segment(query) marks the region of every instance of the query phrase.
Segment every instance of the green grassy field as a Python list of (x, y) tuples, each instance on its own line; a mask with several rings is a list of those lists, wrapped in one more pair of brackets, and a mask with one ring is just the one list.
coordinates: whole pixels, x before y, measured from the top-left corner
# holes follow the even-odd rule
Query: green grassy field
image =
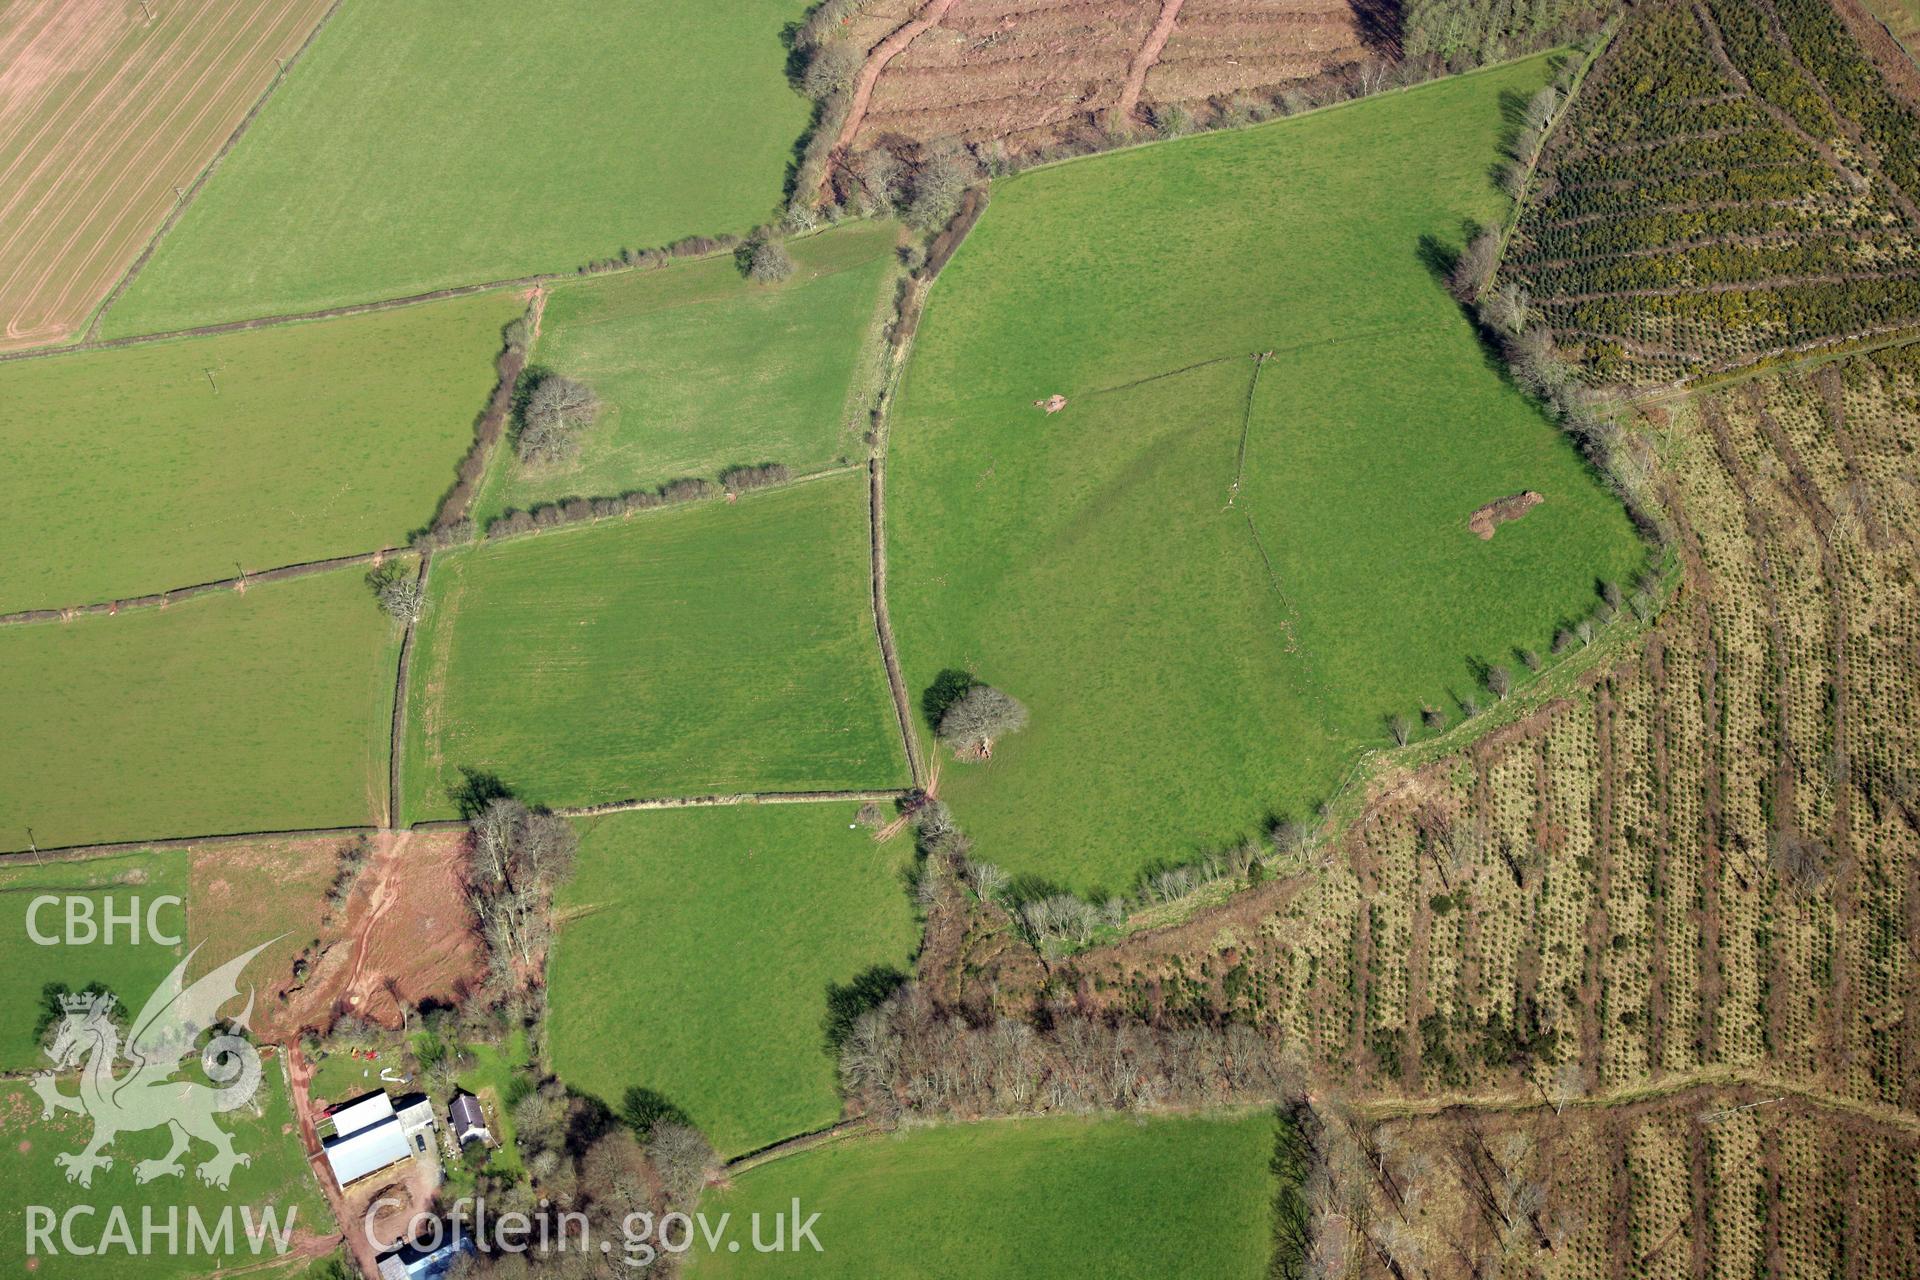
[[(0, 1071), (43, 1070), (47, 1065), (34, 1032), (46, 985), (58, 983), (77, 991), (97, 982), (113, 992), (130, 1014), (137, 1011), (184, 954), (186, 947), (156, 943), (147, 932), (149, 911), (165, 936), (187, 937), (188, 856), (184, 850), (160, 850), (68, 861), (14, 861), (0, 868), (0, 1010), (6, 1015), (0, 1029)], [(64, 940), (84, 934), (85, 926), (76, 922), (76, 934), (68, 935), (65, 901), (81, 897), (93, 903), (93, 923), (104, 931), (108, 911), (140, 918), (137, 943), (121, 923), (110, 941), (102, 933), (90, 943)], [(29, 913), (39, 934), (63, 939), (58, 945), (41, 945), (29, 931)], [(34, 910), (34, 900), (45, 895), (59, 900)], [(154, 907), (157, 899), (170, 895), (181, 903)]]
[[(18, 1273), (41, 1280), (112, 1275), (118, 1280), (175, 1280), (272, 1257), (274, 1245), (264, 1240), (257, 1258), (250, 1248), (240, 1214), (243, 1205), (259, 1223), (262, 1211), (273, 1211), (283, 1226), (291, 1221), (296, 1236), (332, 1234), (335, 1222), (309, 1171), (294, 1124), (279, 1061), (268, 1060), (254, 1106), (222, 1114), (219, 1123), (233, 1138), (235, 1150), (250, 1155), (251, 1163), (235, 1169), (227, 1189), (206, 1186), (194, 1175), (197, 1163), (213, 1154), (212, 1147), (196, 1141), (184, 1159), (185, 1175), (136, 1183), (134, 1163), (166, 1153), (169, 1135), (161, 1129), (122, 1133), (108, 1150), (116, 1157), (112, 1169), (96, 1172), (88, 1189), (67, 1181), (55, 1154), (82, 1149), (92, 1134), (91, 1118), (63, 1112), (43, 1121), (40, 1099), (22, 1082), (0, 1083), (0, 1181), (10, 1192), (0, 1207), (0, 1255), (17, 1260), (27, 1258), (27, 1206), (44, 1206), (61, 1216), (77, 1205), (92, 1208), (73, 1217), (74, 1243), (89, 1247), (101, 1244), (115, 1207), (126, 1214), (136, 1249), (142, 1239), (142, 1207), (151, 1207), (156, 1224), (164, 1226), (170, 1210), (177, 1210), (180, 1223), (177, 1246), (156, 1234), (153, 1251), (142, 1254), (117, 1245), (95, 1257), (67, 1254), (56, 1226), (52, 1238), (57, 1254), (40, 1253)], [(187, 1212), (194, 1208), (208, 1228), (217, 1229), (223, 1210), (232, 1209), (234, 1250), (217, 1257), (192, 1247)], [(71, 1095), (75, 1086), (68, 1080), (61, 1089)]]
[(899, 872), (910, 853), (906, 838), (879, 845), (866, 828), (848, 829), (857, 806), (847, 803), (650, 811), (583, 821), (579, 867), (558, 901), (563, 923), (550, 962), (550, 1042), (554, 1069), (571, 1087), (600, 1097), (617, 1109), (629, 1087), (655, 1089), (688, 1113), (723, 1154), (732, 1155), (832, 1123), (840, 1112), (834, 1064), (823, 1048), (828, 985), (846, 984), (874, 965), (906, 970), (918, 930)]
[(857, 224), (792, 243), (796, 274), (780, 286), (745, 282), (729, 257), (557, 286), (547, 304), (532, 365), (576, 378), (593, 387), (606, 406), (574, 462), (525, 469), (503, 448), (476, 508), (481, 518), (570, 496), (610, 496), (684, 477), (715, 478), (725, 467), (775, 461), (800, 471), (861, 455), (867, 422), (859, 393), (870, 383), (879, 354), (878, 340), (866, 340), (881, 321), (897, 228), (891, 222)]
[(431, 520), (493, 385), (502, 326), (525, 306), (518, 296), (495, 294), (335, 320), (0, 364), (0, 448), (10, 463), (0, 475), (0, 542), (17, 549), (0, 564), (0, 612), (91, 603), (235, 576), (237, 564), (250, 571), (397, 545)]
[(776, 210), (791, 148), (807, 123), (809, 106), (786, 82), (781, 26), (803, 16), (805, 0), (742, 0), (722, 7), (685, 0), (615, 11), (589, 0), (558, 0), (533, 6), (498, 0), (351, 0), (337, 14), (105, 319), (110, 337), (424, 292), (438, 287), (571, 269), (583, 262), (696, 234), (743, 232)]
[[(1504, 99), (1526, 98), (1548, 70), (1539, 58), (1246, 131), (1209, 135), (1056, 166), (996, 184), (991, 207), (939, 280), (920, 330), (891, 433), (890, 604), (909, 686), (916, 696), (948, 668), (968, 669), (1030, 705), (1031, 728), (1000, 743), (990, 764), (949, 764), (941, 789), (986, 859), (1078, 887), (1124, 888), (1143, 864), (1191, 857), (1321, 801), (1360, 749), (1387, 742), (1382, 718), (1475, 693), (1474, 659), (1512, 666), (1514, 646), (1545, 649), (1557, 622), (1587, 612), (1598, 578), (1630, 577), (1644, 555), (1626, 516), (1549, 424), (1504, 380), (1423, 259), (1423, 236), (1458, 247), (1469, 222), (1492, 223), (1504, 207), (1487, 174), (1498, 153)], [(1547, 502), (1485, 543), (1465, 527), (1477, 506), (1529, 488)], [(1058, 392), (1069, 407), (1048, 417), (1032, 402)], [(1256, 383), (1253, 353), (1272, 351)]]
[(846, 1140), (751, 1169), (700, 1206), (710, 1222), (731, 1211), (736, 1236), (750, 1241), (750, 1216), (763, 1214), (763, 1240), (772, 1240), (771, 1218), (798, 1198), (802, 1218), (817, 1212), (820, 1251), (756, 1254), (747, 1243), (737, 1252), (696, 1253), (691, 1274), (704, 1280), (740, 1275), (826, 1277), (1049, 1277), (1057, 1280), (1181, 1276), (1250, 1280), (1267, 1275), (1272, 1248), (1274, 1117), (1265, 1112), (1211, 1117), (1069, 1117), (995, 1121), (908, 1130), (898, 1135)]
[(467, 769), (494, 776), (530, 802), (561, 806), (713, 791), (838, 789), (898, 785), (906, 770), (874, 636), (868, 593), (864, 475), (850, 471), (780, 490), (547, 533), (436, 557), (410, 675), (405, 785), (409, 821), (453, 815)]
[(0, 699), (15, 730), (0, 738), (0, 849), (25, 849), (28, 827), (41, 847), (244, 831), (314, 828), (376, 821), (384, 809), (388, 737), (400, 629), (378, 608), (359, 570), (347, 569), (108, 616), (0, 628)]

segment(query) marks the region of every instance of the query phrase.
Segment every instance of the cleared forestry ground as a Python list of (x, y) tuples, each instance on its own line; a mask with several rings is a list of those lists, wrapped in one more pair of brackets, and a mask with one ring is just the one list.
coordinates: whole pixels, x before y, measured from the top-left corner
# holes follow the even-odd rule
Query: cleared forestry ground
[(408, 821), (455, 816), (470, 772), (497, 779), (530, 803), (575, 806), (649, 796), (766, 790), (819, 790), (901, 785), (907, 770), (875, 639), (869, 587), (864, 476), (849, 471), (774, 490), (541, 533), (436, 556), (409, 674), (404, 793)]
[(204, 596), (162, 608), (0, 628), (0, 704), (7, 707), (10, 732), (0, 739), (0, 849), (42, 847), (242, 832), (323, 828), (377, 821), (384, 814), (389, 730), (400, 630), (378, 607), (360, 569), (349, 569)]
[[(1240, 93), (1268, 96), (1372, 57), (1354, 8), (1321, 0), (1189, 0), (1169, 14), (1163, 0), (1106, 0), (1098, 5), (1069, 0), (970, 0), (938, 10), (920, 0), (877, 0), (861, 7), (847, 20), (846, 40), (869, 55), (874, 80), (863, 110), (857, 107), (842, 135), (856, 149), (872, 148), (884, 139), (997, 141), (1014, 151), (1033, 150), (1094, 119), (1107, 119), (1124, 105), (1132, 72), (1142, 74), (1134, 98), (1155, 105), (1182, 102), (1204, 112)], [(903, 34), (906, 43), (891, 50), (876, 47)]]
[(892, 222), (861, 223), (790, 243), (797, 271), (787, 282), (770, 286), (745, 281), (731, 256), (557, 285), (546, 303), (529, 374), (562, 374), (591, 385), (604, 406), (575, 460), (525, 466), (503, 447), (475, 508), (479, 520), (569, 497), (612, 496), (686, 477), (716, 478), (725, 467), (778, 461), (799, 472), (862, 455), (866, 391), (875, 376), (897, 228)]
[(185, 0), (153, 8), (128, 0), (19, 0), (7, 6), (0, 41), (0, 275), (0, 351), (63, 341), (77, 333), (259, 97), (327, 11), (330, 0)]
[[(165, 1126), (123, 1133), (114, 1142), (112, 1168), (95, 1172), (90, 1189), (68, 1182), (54, 1155), (83, 1149), (95, 1128), (92, 1117), (64, 1112), (43, 1120), (40, 1098), (23, 1082), (0, 1082), (0, 1179), (11, 1192), (0, 1208), (0, 1249), (16, 1259), (28, 1257), (28, 1206), (46, 1206), (58, 1216), (82, 1207), (73, 1220), (75, 1243), (97, 1245), (108, 1228), (109, 1207), (123, 1209), (134, 1233), (135, 1249), (111, 1251), (111, 1275), (129, 1280), (185, 1280), (251, 1264), (270, 1263), (276, 1252), (270, 1237), (253, 1253), (240, 1216), (243, 1206), (257, 1224), (268, 1211), (282, 1224), (293, 1222), (292, 1248), (335, 1231), (334, 1219), (310, 1172), (297, 1132), (278, 1056), (262, 1062), (263, 1079), (251, 1105), (221, 1115), (218, 1124), (232, 1135), (235, 1152), (250, 1156), (250, 1163), (234, 1168), (228, 1188), (207, 1186), (196, 1174), (197, 1161), (213, 1156), (212, 1148), (198, 1141), (183, 1158), (184, 1174), (137, 1182), (136, 1164), (165, 1155), (172, 1137)], [(102, 1275), (102, 1256), (80, 1256), (60, 1248), (44, 1251), (19, 1273), (43, 1280)], [(215, 1257), (188, 1247), (188, 1209), (216, 1231), (223, 1210), (233, 1213), (234, 1246)], [(138, 1249), (143, 1211), (163, 1230), (171, 1212), (179, 1216), (179, 1247), (169, 1252), (164, 1234), (150, 1253)], [(297, 1267), (250, 1273), (290, 1277), (301, 1274)]]
[[(1497, 222), (1505, 200), (1490, 186), (1505, 106), (1545, 80), (1547, 60), (1534, 59), (1245, 131), (1210, 135), (1039, 169), (995, 185), (992, 205), (939, 279), (914, 348), (890, 434), (890, 607), (910, 693), (917, 699), (945, 669), (968, 670), (1029, 704), (1031, 727), (997, 744), (992, 762), (948, 766), (940, 790), (987, 860), (1084, 888), (1122, 889), (1143, 867), (1247, 836), (1270, 814), (1306, 815), (1363, 749), (1388, 742), (1383, 718), (1433, 706), (1455, 721), (1466, 698), (1487, 702), (1477, 664), (1521, 670), (1515, 649), (1547, 650), (1555, 628), (1590, 611), (1597, 579), (1630, 580), (1646, 556), (1625, 514), (1561, 436), (1502, 377), (1428, 264), (1435, 246), (1460, 245), (1464, 224)], [(1466, 527), (1477, 506), (1527, 489), (1545, 503), (1484, 541)], [(1048, 416), (1034, 403), (1056, 393), (1068, 406)]]
[(549, 966), (549, 1037), (554, 1068), (570, 1085), (619, 1109), (629, 1088), (653, 1089), (684, 1110), (726, 1157), (831, 1124), (840, 1114), (835, 1067), (823, 1031), (832, 986), (847, 987), (876, 965), (904, 973), (919, 936), (905, 876), (913, 855), (908, 838), (877, 844), (870, 829), (853, 826), (856, 803), (797, 806), (742, 806), (623, 814), (577, 820), (583, 840), (576, 871), (555, 905), (561, 923)]
[(802, 0), (747, 0), (725, 6), (680, 0), (621, 15), (589, 0), (563, 0), (531, 7), (502, 0), (357, 0), (344, 6), (103, 320), (108, 337), (417, 294), (439, 287), (550, 272), (691, 235), (746, 231), (780, 204), (783, 164), (808, 119), (808, 104), (787, 84), (781, 27), (804, 13)]
[[(165, 937), (187, 938), (188, 856), (182, 850), (158, 850), (38, 863), (15, 859), (0, 867), (0, 1008), (6, 1011), (5, 1025), (0, 1028), (0, 1071), (27, 1071), (47, 1068), (37, 1033), (49, 1002), (44, 988), (53, 983), (78, 992), (97, 983), (113, 993), (131, 1018), (184, 954), (184, 946), (155, 942), (149, 931), (149, 919)], [(104, 930), (107, 913), (138, 918), (138, 938), (121, 922), (112, 937), (97, 936), (90, 942), (78, 941), (87, 926), (68, 929), (66, 903), (81, 898), (91, 904), (93, 927)], [(157, 904), (165, 896), (178, 900), (170, 904)], [(60, 1013), (56, 1005), (50, 1015), (57, 1022)], [(53, 901), (35, 907), (42, 896)]]
[(827, 1277), (1043, 1276), (1085, 1280), (1182, 1275), (1251, 1280), (1267, 1276), (1273, 1247), (1275, 1117), (1263, 1111), (1193, 1116), (1064, 1116), (952, 1124), (842, 1140), (748, 1170), (701, 1202), (709, 1221), (728, 1211), (740, 1231), (757, 1211), (766, 1227), (797, 1198), (804, 1217), (816, 1213), (820, 1253), (806, 1246), (776, 1254), (695, 1252), (689, 1274), (703, 1280), (740, 1275)]
[(518, 294), (496, 293), (343, 318), (0, 363), (0, 446), (9, 462), (0, 480), (0, 541), (18, 550), (0, 563), (0, 613), (112, 601), (279, 566), (404, 545), (410, 532), (428, 524), (473, 436), (473, 424), (494, 382), (502, 327), (525, 306)]

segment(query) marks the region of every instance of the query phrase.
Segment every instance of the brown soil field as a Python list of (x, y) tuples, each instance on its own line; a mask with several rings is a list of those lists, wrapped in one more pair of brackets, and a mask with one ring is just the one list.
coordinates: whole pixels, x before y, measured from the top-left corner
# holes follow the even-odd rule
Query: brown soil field
[[(467, 833), (455, 831), (373, 833), (369, 854), (340, 919), (330, 920), (326, 900), (343, 847), (362, 837), (208, 844), (191, 850), (190, 930), (194, 944), (205, 943), (209, 965), (280, 934), (287, 935), (256, 962), (256, 972), (265, 976), (253, 1024), (262, 1039), (291, 1040), (307, 1029), (324, 1029), (346, 1012), (391, 1028), (401, 1025), (401, 1007), (432, 1001), (457, 1004), (485, 975), (485, 959), (466, 907)], [(302, 978), (293, 974), (296, 959), (309, 966)]]
[(870, 7), (850, 26), (850, 39), (870, 51), (871, 98), (856, 107), (842, 135), (857, 150), (897, 140), (918, 141), (950, 137), (974, 143), (998, 139), (1014, 152), (1045, 146), (1076, 126), (1120, 117), (1139, 124), (1137, 105), (1198, 104), (1240, 92), (1272, 92), (1369, 58), (1354, 11), (1339, 0), (958, 0), (945, 6), (885, 0)]
[(74, 335), (136, 258), (278, 74), (278, 64), (298, 52), (330, 7), (331, 0), (172, 0), (145, 8), (138, 0), (12, 0), (0, 31), (0, 351), (57, 342)]

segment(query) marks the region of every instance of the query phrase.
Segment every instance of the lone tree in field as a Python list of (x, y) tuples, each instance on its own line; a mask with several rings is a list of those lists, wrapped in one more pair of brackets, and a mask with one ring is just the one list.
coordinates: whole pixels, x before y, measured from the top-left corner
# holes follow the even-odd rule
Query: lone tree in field
[(781, 282), (792, 276), (796, 265), (783, 242), (770, 238), (757, 238), (746, 247), (744, 269), (747, 277), (757, 283), (772, 284)]
[(417, 621), (424, 603), (424, 593), (416, 577), (409, 573), (401, 565), (389, 564), (370, 572), (367, 579), (381, 608), (398, 621), (407, 624)]
[(518, 455), (523, 462), (552, 463), (572, 457), (579, 449), (578, 435), (598, 414), (600, 403), (593, 390), (584, 383), (557, 374), (544, 377), (534, 388), (526, 404), (518, 444)]
[(990, 757), (994, 740), (1021, 729), (1027, 724), (1028, 712), (1022, 704), (1003, 692), (988, 685), (976, 684), (967, 690), (946, 709), (938, 724), (938, 736), (960, 755), (984, 759)]
[(1395, 713), (1388, 716), (1385, 721), (1388, 732), (1397, 746), (1406, 746), (1409, 740), (1411, 732), (1411, 724), (1405, 714)]

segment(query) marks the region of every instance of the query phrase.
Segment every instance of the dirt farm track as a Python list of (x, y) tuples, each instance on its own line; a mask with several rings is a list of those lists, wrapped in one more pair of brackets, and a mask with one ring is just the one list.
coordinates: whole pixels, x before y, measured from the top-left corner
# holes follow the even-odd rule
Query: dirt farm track
[(330, 9), (328, 0), (120, 0), (7, 0), (0, 4), (0, 261), (0, 351), (58, 342), (76, 333), (153, 237)]

